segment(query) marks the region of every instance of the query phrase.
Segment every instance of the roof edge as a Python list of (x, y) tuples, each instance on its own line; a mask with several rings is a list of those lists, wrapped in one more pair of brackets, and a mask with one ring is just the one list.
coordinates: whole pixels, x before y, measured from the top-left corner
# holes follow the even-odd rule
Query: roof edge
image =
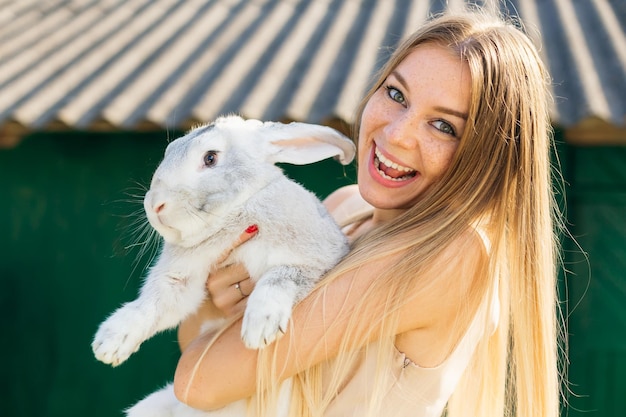
[(626, 126), (617, 126), (600, 118), (594, 117), (590, 117), (570, 127), (564, 129), (564, 133), (566, 142), (573, 145), (588, 146), (623, 145), (626, 145)]

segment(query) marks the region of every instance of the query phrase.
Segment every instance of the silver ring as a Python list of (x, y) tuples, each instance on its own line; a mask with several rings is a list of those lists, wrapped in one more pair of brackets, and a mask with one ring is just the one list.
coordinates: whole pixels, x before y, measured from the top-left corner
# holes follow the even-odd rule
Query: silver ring
[(239, 292), (243, 298), (247, 297), (248, 295), (243, 293), (242, 288), (241, 290), (240, 282), (237, 282), (235, 285), (235, 287)]

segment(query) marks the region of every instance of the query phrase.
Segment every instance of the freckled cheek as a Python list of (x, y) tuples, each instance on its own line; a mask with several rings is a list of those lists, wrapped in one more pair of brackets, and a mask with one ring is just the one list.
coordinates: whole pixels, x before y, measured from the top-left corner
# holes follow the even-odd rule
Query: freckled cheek
[(385, 123), (385, 121), (388, 117), (388, 109), (384, 102), (379, 95), (379, 93), (375, 93), (368, 101), (363, 110), (361, 117), (361, 130), (370, 133), (374, 129)]
[(379, 113), (376, 109), (376, 105), (370, 100), (366, 106), (362, 114), (358, 137), (358, 159), (359, 163), (365, 163), (370, 152), (371, 145), (376, 135), (376, 126), (379, 125), (378, 119)]
[(431, 174), (437, 178), (441, 177), (449, 168), (457, 148), (459, 144), (451, 142), (451, 143), (440, 142), (438, 143), (433, 143), (428, 153), (430, 155), (429, 159), (430, 163), (428, 164), (431, 168)]
[(357, 149), (358, 152), (357, 157), (357, 161), (360, 165), (366, 162), (366, 156), (369, 152), (369, 147), (367, 141), (367, 136), (364, 130), (363, 125), (361, 125), (358, 138)]

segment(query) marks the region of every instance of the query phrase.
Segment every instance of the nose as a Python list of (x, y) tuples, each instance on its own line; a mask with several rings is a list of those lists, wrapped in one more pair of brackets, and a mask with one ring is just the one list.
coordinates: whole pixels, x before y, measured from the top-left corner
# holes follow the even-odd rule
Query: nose
[(166, 204), (167, 200), (161, 193), (151, 190), (147, 192), (144, 201), (145, 209), (152, 211), (157, 214), (160, 213), (166, 209)]
[(387, 123), (383, 130), (387, 141), (392, 144), (405, 149), (415, 149), (418, 145), (418, 124), (415, 119), (408, 112), (400, 117), (395, 118)]

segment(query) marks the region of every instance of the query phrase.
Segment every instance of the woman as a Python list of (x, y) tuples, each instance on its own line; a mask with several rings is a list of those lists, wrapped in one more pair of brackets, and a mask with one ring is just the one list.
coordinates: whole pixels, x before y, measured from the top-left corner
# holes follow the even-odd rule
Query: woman
[[(446, 409), (449, 416), (480, 416), (557, 417), (559, 410), (558, 330), (555, 273), (557, 246), (553, 228), (558, 220), (551, 190), (548, 76), (532, 43), (518, 28), (475, 11), (432, 19), (396, 50), (358, 111), (358, 186), (345, 187), (328, 196), (326, 204), (353, 242), (352, 251), (323, 281), (313, 294), (295, 307), (290, 327), (284, 337), (258, 354), (242, 347), (239, 321), (210, 344), (211, 335), (197, 336), (193, 318), (181, 328), (181, 343), (184, 348), (174, 385), (180, 400), (200, 409), (218, 408), (234, 400), (250, 397), (259, 389), (292, 376), (295, 382), (291, 399), (292, 415), (339, 416), (351, 415), (438, 416)], [(215, 273), (207, 284), (214, 304), (227, 314), (239, 311), (252, 287), (239, 266)]]

